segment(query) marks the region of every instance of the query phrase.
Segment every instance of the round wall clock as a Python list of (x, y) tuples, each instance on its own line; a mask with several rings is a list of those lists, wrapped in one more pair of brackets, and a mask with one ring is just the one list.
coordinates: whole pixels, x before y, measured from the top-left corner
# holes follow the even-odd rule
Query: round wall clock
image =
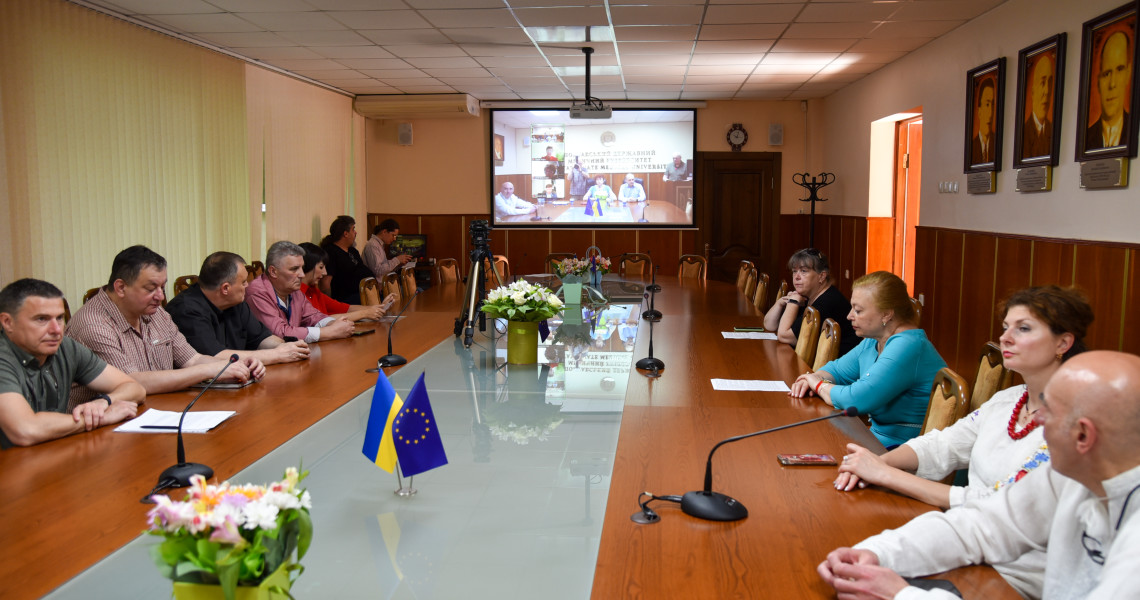
[(606, 131), (601, 134), (600, 139), (602, 145), (608, 147), (613, 145), (616, 140), (616, 135), (610, 131)]
[(726, 136), (726, 138), (732, 149), (732, 151), (740, 151), (747, 142), (748, 138), (748, 133), (743, 127), (741, 123), (733, 123)]

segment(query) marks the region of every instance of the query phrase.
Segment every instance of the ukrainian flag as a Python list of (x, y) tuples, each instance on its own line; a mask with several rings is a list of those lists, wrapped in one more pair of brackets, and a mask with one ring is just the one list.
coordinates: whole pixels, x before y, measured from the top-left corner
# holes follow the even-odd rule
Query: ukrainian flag
[(364, 441), (363, 454), (378, 466), (391, 473), (398, 459), (402, 471), (405, 476), (412, 476), (448, 464), (440, 435), (426, 390), (423, 373), (410, 391), (406, 404), (396, 393), (381, 370), (375, 388)]
[(365, 456), (379, 467), (392, 473), (397, 460), (397, 456), (393, 439), (393, 421), (404, 405), (403, 401), (393, 388), (381, 369), (378, 374), (367, 424), (364, 443), (362, 451)]

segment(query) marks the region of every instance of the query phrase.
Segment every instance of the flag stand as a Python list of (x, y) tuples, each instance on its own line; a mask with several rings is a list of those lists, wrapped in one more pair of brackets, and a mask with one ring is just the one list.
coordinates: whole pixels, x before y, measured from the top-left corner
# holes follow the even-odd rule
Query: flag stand
[(414, 495), (419, 491), (412, 487), (414, 478), (409, 476), (408, 487), (405, 488), (402, 481), (399, 463), (397, 461), (395, 472), (397, 477), (399, 488), (393, 492), (396, 495), (402, 497), (409, 497)]

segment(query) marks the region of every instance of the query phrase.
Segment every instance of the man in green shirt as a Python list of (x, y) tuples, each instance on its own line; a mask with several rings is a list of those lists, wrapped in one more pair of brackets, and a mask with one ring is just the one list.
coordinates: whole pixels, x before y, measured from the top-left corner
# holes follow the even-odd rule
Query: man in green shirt
[[(64, 304), (60, 290), (50, 283), (33, 279), (20, 279), (0, 290), (0, 407), (0, 447), (28, 446), (135, 417), (139, 403), (145, 400), (145, 391), (142, 386), (118, 369), (105, 363), (90, 350), (72, 339), (63, 336)], [(67, 411), (70, 388), (73, 382), (83, 384), (100, 393), (95, 398)]]

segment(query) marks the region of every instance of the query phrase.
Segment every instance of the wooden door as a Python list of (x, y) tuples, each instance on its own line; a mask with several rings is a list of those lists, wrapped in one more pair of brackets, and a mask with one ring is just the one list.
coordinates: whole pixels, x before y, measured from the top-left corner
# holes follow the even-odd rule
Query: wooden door
[(697, 154), (694, 186), (699, 190), (694, 217), (698, 228), (695, 253), (708, 253), (708, 278), (724, 281), (735, 281), (740, 260), (751, 260), (760, 271), (775, 274), (783, 258), (777, 256), (779, 244), (780, 153), (706, 152)]
[(913, 293), (914, 289), (915, 229), (918, 222), (920, 203), (922, 153), (922, 130), (923, 120), (920, 116), (898, 122), (897, 137), (895, 202), (894, 206), (895, 228), (893, 272), (906, 282), (909, 290)]

